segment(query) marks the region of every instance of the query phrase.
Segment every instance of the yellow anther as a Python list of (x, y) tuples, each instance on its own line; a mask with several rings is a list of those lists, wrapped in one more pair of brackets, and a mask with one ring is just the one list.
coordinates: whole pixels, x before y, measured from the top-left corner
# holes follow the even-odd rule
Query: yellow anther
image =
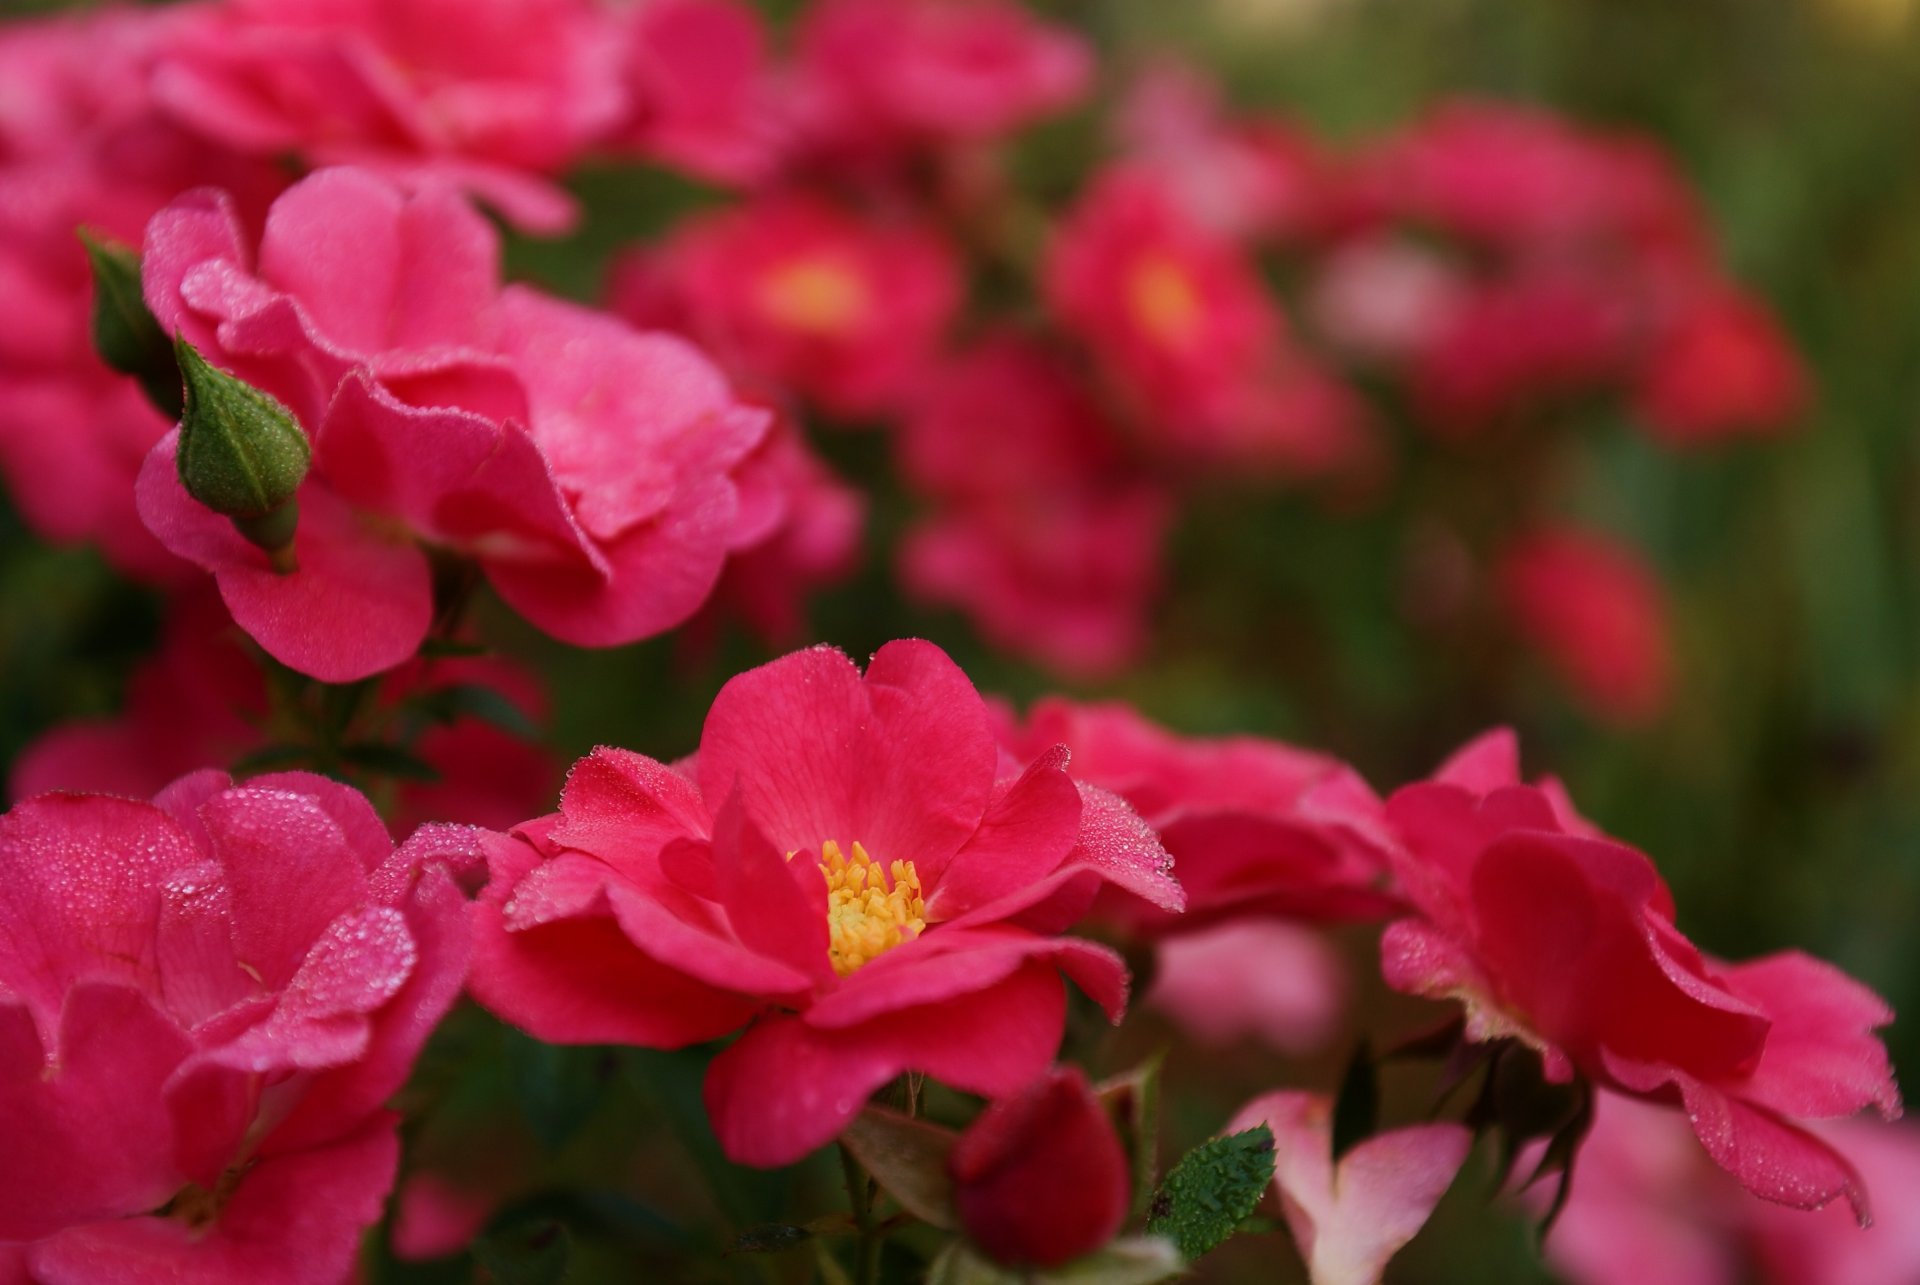
[(1128, 303), (1136, 321), (1150, 335), (1167, 347), (1184, 348), (1190, 346), (1199, 336), (1203, 307), (1198, 291), (1190, 275), (1178, 264), (1165, 257), (1155, 255), (1135, 264), (1127, 279)]
[(843, 333), (857, 326), (869, 311), (872, 302), (866, 283), (845, 265), (821, 258), (795, 260), (774, 270), (762, 280), (758, 294), (761, 310), (775, 323), (801, 332), (829, 336)]
[(850, 859), (834, 840), (822, 844), (820, 869), (827, 879), (831, 962), (838, 975), (847, 976), (882, 953), (918, 936), (923, 929), (925, 908), (920, 880), (911, 861), (894, 860), (889, 868), (872, 858), (858, 841), (852, 844)]

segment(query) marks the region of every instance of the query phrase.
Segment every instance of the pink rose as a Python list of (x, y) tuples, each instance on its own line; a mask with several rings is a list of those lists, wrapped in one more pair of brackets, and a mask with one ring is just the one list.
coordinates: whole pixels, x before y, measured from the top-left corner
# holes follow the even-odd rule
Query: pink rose
[(378, 1219), (395, 1171), (397, 1118), (382, 1105), (400, 1087), (429, 1032), (458, 994), (468, 955), (467, 908), (446, 867), (392, 841), (363, 796), (318, 776), (264, 776), (240, 788), (212, 771), (183, 778), (149, 802), (63, 793), (26, 800), (0, 820), (0, 844), (12, 874), (0, 896), (0, 1118), (12, 1157), (0, 1228), (0, 1245), (32, 1279), (72, 1285), (167, 1279), (334, 1285), (347, 1274), (363, 1230)]
[(496, 1012), (546, 1041), (676, 1047), (745, 1030), (709, 1067), (705, 1101), (725, 1152), (742, 1164), (782, 1165), (833, 1139), (880, 1085), (916, 1069), (966, 1091), (999, 1096), (1019, 1089), (1053, 1062), (1065, 1015), (1063, 971), (1117, 1017), (1125, 1002), (1126, 970), (1110, 950), (1056, 934), (1083, 913), (1100, 886), (1114, 881), (1172, 910), (1181, 903), (1163, 851), (1124, 803), (1067, 776), (1064, 749), (1046, 752), (1023, 771), (1003, 774), (985, 706), (963, 674), (932, 644), (900, 641), (878, 651), (864, 676), (842, 653), (819, 646), (734, 678), (714, 700), (696, 757), (679, 769), (624, 751), (602, 749), (574, 766), (557, 814), (486, 839), (491, 876), (478, 917), (474, 994)]
[(1500, 557), (1496, 571), (1499, 596), (1519, 635), (1542, 653), (1585, 709), (1604, 722), (1629, 727), (1643, 725), (1662, 715), (1672, 698), (1675, 662), (1666, 596), (1656, 574), (1631, 547), (1598, 533), (1563, 527), (1535, 530), (1514, 541)]
[(1172, 499), (1126, 451), (1114, 427), (1066, 361), (1033, 340), (1009, 332), (989, 336), (936, 371), (899, 434), (902, 473), (911, 487), (932, 502), (932, 512), (909, 532), (899, 552), (899, 574), (911, 595), (965, 611), (987, 639), (1070, 674), (1111, 674), (1145, 645), (1148, 609), (1161, 587), (1164, 537), (1172, 517)]
[(916, 225), (857, 215), (822, 198), (798, 192), (764, 194), (746, 206), (694, 219), (662, 247), (630, 262), (614, 288), (614, 309), (639, 325), (675, 328), (708, 349), (738, 375), (779, 391), (797, 392), (838, 417), (872, 416), (915, 393), (959, 305), (960, 280), (952, 251), (936, 234)]
[(198, 20), (183, 29), (154, 73), (154, 93), (174, 116), (197, 132), (237, 151), (260, 155), (296, 154), (310, 166), (353, 164), (380, 170), (410, 185), (430, 181), (459, 187), (494, 205), (516, 223), (538, 231), (563, 231), (574, 219), (573, 201), (550, 181), (617, 125), (627, 107), (619, 72), (619, 15), (595, 0), (223, 0), (196, 12)]
[(1638, 408), (1657, 440), (1673, 446), (1701, 445), (1743, 434), (1761, 435), (1781, 429), (1804, 411), (1810, 399), (1809, 379), (1803, 363), (1777, 321), (1763, 303), (1726, 285), (1706, 284), (1692, 288), (1653, 335), (1637, 395)]
[(1403, 905), (1390, 884), (1382, 804), (1354, 770), (1330, 756), (1251, 736), (1212, 738), (1178, 736), (1118, 703), (1077, 705), (1057, 696), (1035, 704), (1024, 725), (1006, 730), (1007, 745), (1017, 757), (1058, 742), (1070, 748), (1076, 775), (1126, 798), (1174, 855), (1187, 898), (1187, 912), (1177, 918), (1115, 896), (1109, 908), (1135, 931), (1154, 934), (1186, 931), (1228, 919), (1261, 916), (1337, 919), (1382, 917)]
[(301, 489), (296, 572), (280, 575), (226, 520), (191, 500), (176, 477), (174, 435), (153, 450), (140, 481), (141, 516), (173, 551), (214, 572), (234, 620), (280, 661), (326, 681), (349, 681), (398, 664), (419, 647), (433, 606), (424, 541), (474, 559), (500, 596), (542, 629), (577, 646), (615, 645), (658, 633), (687, 619), (712, 592), (738, 521), (734, 471), (766, 432), (767, 416), (736, 401), (719, 373), (694, 349), (671, 337), (637, 333), (615, 319), (517, 286), (499, 287), (497, 237), (458, 197), (437, 189), (406, 196), (364, 171), (330, 169), (301, 182), (276, 202), (254, 255), (218, 193), (192, 193), (158, 215), (149, 229), (145, 267), (148, 301), (165, 328), (181, 333), (210, 360), (285, 402), (313, 440), (313, 467)]
[(1549, 1080), (1565, 1083), (1578, 1074), (1606, 1088), (1683, 1109), (1706, 1152), (1754, 1195), (1809, 1210), (1844, 1195), (1864, 1221), (1867, 1195), (1856, 1171), (1834, 1147), (1798, 1122), (1851, 1115), (1871, 1104), (1893, 1117), (1901, 1106), (1884, 1045), (1871, 1032), (1893, 1018), (1884, 1001), (1834, 967), (1794, 951), (1732, 965), (1704, 956), (1675, 926), (1672, 896), (1646, 855), (1598, 833), (1574, 814), (1558, 787), (1521, 785), (1512, 735), (1494, 733), (1462, 751), (1431, 780), (1398, 790), (1387, 803), (1398, 880), (1417, 912), (1389, 927), (1383, 941), (1383, 969), (1395, 990), (1463, 1003), (1468, 1039), (1513, 1039), (1539, 1053)]
[(1077, 104), (1089, 91), (1093, 69), (1092, 52), (1076, 33), (1037, 21), (1017, 0), (820, 0), (808, 8), (799, 32), (799, 84), (795, 106), (809, 137), (832, 152), (887, 152), (915, 144), (989, 140)]

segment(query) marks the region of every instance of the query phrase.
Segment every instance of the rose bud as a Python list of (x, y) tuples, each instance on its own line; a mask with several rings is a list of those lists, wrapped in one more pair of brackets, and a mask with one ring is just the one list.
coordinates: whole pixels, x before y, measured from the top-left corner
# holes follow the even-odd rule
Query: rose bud
[(1054, 1267), (1101, 1248), (1119, 1231), (1128, 1211), (1130, 1188), (1127, 1160), (1114, 1126), (1077, 1066), (1056, 1067), (1018, 1093), (991, 1103), (958, 1139), (948, 1159), (956, 1209), (965, 1232), (982, 1251), (1002, 1263), (1019, 1266)]
[(175, 345), (185, 393), (176, 466), (184, 489), (195, 501), (233, 520), (240, 533), (273, 556), (276, 571), (291, 572), (292, 542), (298, 511), (295, 496), (312, 460), (307, 436), (286, 406), (268, 394), (210, 365), (191, 344), (179, 339)]

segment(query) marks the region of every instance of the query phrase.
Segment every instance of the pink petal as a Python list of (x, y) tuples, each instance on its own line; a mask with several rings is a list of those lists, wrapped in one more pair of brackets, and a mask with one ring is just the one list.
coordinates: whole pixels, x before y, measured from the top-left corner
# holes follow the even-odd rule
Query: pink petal
[(732, 679), (715, 698), (703, 733), (698, 773), (705, 796), (721, 799), (738, 784), (748, 813), (782, 851), (861, 842), (876, 861), (926, 861), (937, 869), (978, 827), (992, 791), (997, 754), (983, 703), (963, 673), (933, 644), (911, 641), (890, 643), (875, 655), (864, 681), (845, 654), (823, 646), (795, 653)]
[(201, 1235), (180, 1221), (156, 1217), (131, 1218), (74, 1228), (31, 1248), (31, 1262), (37, 1280), (49, 1285), (99, 1285), (103, 1282), (247, 1282), (251, 1285), (337, 1285), (348, 1277), (364, 1230), (378, 1220), (392, 1186), (398, 1158), (397, 1117), (382, 1113), (354, 1134), (331, 1146), (268, 1159), (250, 1167), (210, 1230)]
[(1855, 1167), (1830, 1144), (1765, 1107), (1743, 1101), (1684, 1076), (1674, 1076), (1695, 1133), (1714, 1161), (1734, 1176), (1750, 1192), (1763, 1199), (1805, 1210), (1817, 1209), (1844, 1195), (1862, 1228), (1872, 1223), (1866, 1190)]
[(1247, 1104), (1226, 1128), (1229, 1134), (1267, 1123), (1275, 1137), (1275, 1182), (1286, 1221), (1307, 1264), (1312, 1285), (1378, 1285), (1389, 1259), (1415, 1236), (1447, 1190), (1471, 1148), (1472, 1133), (1462, 1125), (1446, 1124), (1416, 1126), (1379, 1134), (1356, 1145), (1335, 1167), (1331, 1154), (1331, 1101), (1320, 1094), (1277, 1091)]
[(77, 980), (116, 980), (145, 989), (157, 981), (153, 939), (160, 903), (157, 890), (170, 873), (201, 860), (186, 836), (159, 810), (147, 804), (104, 797), (54, 794), (23, 802), (0, 818), (0, 860), (13, 875), (0, 881), (0, 995), (17, 996), (33, 1015), (44, 1042), (53, 1043), (66, 990)]
[(815, 864), (818, 855), (809, 847), (790, 862), (766, 838), (747, 816), (738, 791), (730, 795), (714, 817), (713, 864), (727, 918), (739, 940), (756, 953), (780, 962), (804, 976), (824, 982), (834, 976), (829, 954), (828, 902), (826, 884)]
[(824, 1029), (842, 1029), (877, 1020), (897, 1011), (947, 1002), (994, 987), (1006, 978), (1037, 963), (1053, 964), (1069, 974), (1118, 1021), (1125, 1006), (1128, 982), (1124, 962), (1109, 948), (1078, 939), (1046, 937), (1004, 928), (965, 929), (949, 926), (934, 929), (918, 940), (893, 949), (844, 980), (838, 988), (820, 997), (804, 1014), (809, 1025)]
[(233, 943), (237, 956), (268, 991), (278, 991), (289, 983), (324, 930), (341, 916), (362, 906), (367, 898), (367, 869), (331, 816), (311, 796), (248, 786), (231, 789), (205, 803), (198, 811), (211, 836), (215, 856), (224, 871), (233, 914)]
[(639, 952), (610, 916), (564, 920), (518, 931), (509, 930), (500, 907), (517, 884), (540, 863), (539, 854), (522, 840), (489, 836), (490, 881), (485, 895), (474, 911), (473, 964), (468, 988), (483, 1005), (540, 1039), (559, 1044), (619, 1043), (650, 1047), (678, 1047), (714, 1038), (741, 1026), (753, 1012), (754, 1002), (694, 981)]
[(998, 785), (976, 832), (949, 861), (917, 870), (925, 884), (933, 889), (927, 907), (929, 920), (951, 919), (1023, 887), (1058, 868), (1080, 835), (1082, 823), (1081, 793), (1065, 770), (1068, 754), (1063, 745), (1035, 760), (1017, 780)]
[(704, 838), (710, 833), (707, 808), (692, 780), (666, 765), (630, 751), (600, 747), (571, 767), (561, 798), (561, 820), (550, 838), (555, 845), (590, 852), (618, 869), (636, 867), (656, 856), (661, 848), (678, 838)]
[(764, 1017), (712, 1061), (705, 1085), (706, 1106), (724, 1151), (738, 1163), (767, 1167), (792, 1163), (837, 1136), (877, 1088), (905, 1070), (921, 1070), (961, 1090), (995, 1096), (1012, 1093), (1042, 1072), (1057, 1053), (1065, 1016), (1065, 993), (1051, 967), (1025, 969), (992, 989), (848, 1029), (817, 1031), (793, 1016)]
[(57, 1044), (44, 1051), (25, 1008), (0, 1002), (0, 1135), (7, 1139), (8, 1164), (0, 1167), (0, 1240), (34, 1240), (74, 1223), (138, 1213), (166, 1201), (184, 1180), (173, 1164), (173, 1134), (166, 1115), (153, 1109), (163, 1083), (192, 1046), (183, 1033), (136, 990), (111, 984), (81, 983), (69, 992), (59, 1020)]
[(1793, 1118), (1824, 1118), (1849, 1115), (1872, 1103), (1891, 1119), (1900, 1113), (1900, 1099), (1885, 1045), (1872, 1031), (1893, 1021), (1894, 1013), (1879, 996), (1832, 965), (1796, 951), (1785, 952), (1723, 969), (1722, 979), (1736, 994), (1760, 1007), (1772, 1023), (1758, 1067), (1740, 1091), (1741, 1096)]
[(136, 491), (142, 519), (171, 551), (215, 573), (223, 598), (238, 625), (284, 664), (327, 682), (351, 682), (394, 666), (412, 655), (425, 635), (432, 615), (431, 580), (425, 555), (411, 541), (397, 541), (363, 521), (321, 485), (304, 486), (295, 548), (300, 568), (287, 576), (273, 572), (265, 553), (243, 539), (228, 520), (194, 502), (180, 485), (175, 468), (177, 430), (157, 445), (142, 468)]

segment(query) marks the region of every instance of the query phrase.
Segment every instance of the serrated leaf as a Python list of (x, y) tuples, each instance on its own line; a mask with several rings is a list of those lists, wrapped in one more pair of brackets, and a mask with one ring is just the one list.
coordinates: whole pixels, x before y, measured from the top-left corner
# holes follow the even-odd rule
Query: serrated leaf
[(535, 740), (541, 734), (532, 719), (501, 691), (483, 684), (455, 684), (428, 691), (415, 698), (410, 704), (436, 722), (450, 723), (462, 718), (475, 718), (492, 724), (522, 739)]
[(951, 1231), (957, 1224), (946, 1160), (958, 1135), (951, 1130), (881, 1107), (871, 1106), (860, 1112), (840, 1140), (881, 1187), (908, 1212), (933, 1226)]
[(1147, 1227), (1149, 1234), (1169, 1237), (1185, 1260), (1193, 1262), (1232, 1236), (1240, 1223), (1252, 1213), (1273, 1178), (1275, 1164), (1273, 1132), (1264, 1124), (1243, 1132), (1210, 1140), (1192, 1149), (1173, 1167), (1153, 1200)]
[(1363, 1039), (1357, 1046), (1344, 1074), (1333, 1108), (1331, 1127), (1332, 1160), (1336, 1163), (1356, 1145), (1374, 1135), (1378, 1128), (1379, 1094), (1377, 1070), (1368, 1042)]
[(571, 1255), (571, 1238), (564, 1224), (550, 1219), (495, 1230), (474, 1242), (471, 1248), (472, 1257), (495, 1285), (558, 1285), (566, 1278)]
[(1129, 1072), (1106, 1081), (1096, 1087), (1095, 1094), (1113, 1115), (1131, 1164), (1133, 1188), (1131, 1213), (1137, 1216), (1146, 1212), (1158, 1179), (1158, 1149), (1161, 1071), (1167, 1054), (1162, 1050)]
[(781, 1223), (770, 1223), (748, 1228), (736, 1234), (726, 1253), (734, 1254), (778, 1253), (800, 1246), (813, 1238), (813, 1233), (804, 1226)]

